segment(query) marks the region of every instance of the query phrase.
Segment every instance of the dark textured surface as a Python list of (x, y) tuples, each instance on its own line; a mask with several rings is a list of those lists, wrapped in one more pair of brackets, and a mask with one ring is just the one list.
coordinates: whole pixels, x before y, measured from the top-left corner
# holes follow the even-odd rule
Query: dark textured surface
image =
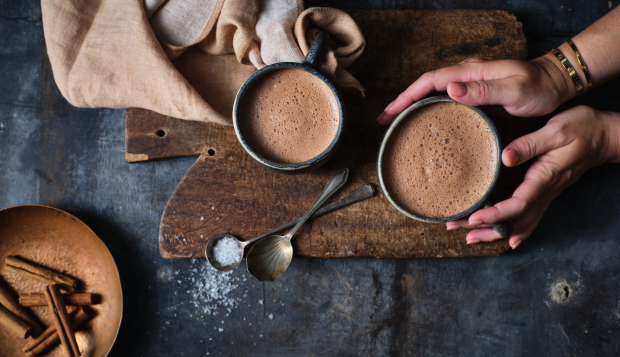
[[(112, 356), (215, 356), (308, 356), (320, 354), (327, 356), (511, 356), (526, 355), (559, 356), (612, 356), (620, 354), (620, 318), (619, 259), (620, 167), (608, 164), (588, 172), (553, 203), (533, 235), (514, 252), (495, 258), (418, 259), (394, 260), (355, 259), (329, 260), (296, 257), (286, 274), (273, 284), (261, 284), (248, 279), (231, 294), (244, 300), (231, 314), (197, 319), (192, 308), (187, 307), (189, 285), (162, 279), (170, 271), (186, 272), (193, 266), (188, 260), (162, 260), (157, 245), (158, 224), (167, 199), (196, 159), (190, 158), (127, 165), (124, 154), (124, 110), (74, 109), (61, 97), (53, 81), (43, 39), (39, 1), (0, 1), (0, 166), (0, 207), (26, 203), (41, 203), (64, 209), (85, 221), (108, 245), (120, 269), (126, 312)], [(465, 1), (437, 2), (351, 1), (307, 1), (306, 6), (318, 5), (345, 8), (372, 8), (447, 7), (502, 9), (514, 13), (523, 24), (532, 57), (537, 56), (609, 11), (608, 1)], [(600, 109), (620, 111), (620, 81), (614, 80), (579, 99)], [(564, 304), (551, 301), (551, 285), (564, 279), (571, 287), (572, 293)], [(247, 276), (244, 265), (234, 275)], [(218, 332), (211, 326), (223, 326), (224, 332)], [(180, 306), (173, 313), (169, 306)]]

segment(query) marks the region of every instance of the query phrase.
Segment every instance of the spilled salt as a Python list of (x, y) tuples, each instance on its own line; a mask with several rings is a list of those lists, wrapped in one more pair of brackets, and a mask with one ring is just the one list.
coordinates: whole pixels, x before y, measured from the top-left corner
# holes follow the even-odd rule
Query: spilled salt
[(190, 270), (189, 274), (185, 277), (188, 282), (191, 281), (191, 289), (188, 293), (191, 299), (190, 303), (195, 307), (194, 315), (199, 318), (208, 315), (218, 315), (218, 308), (229, 309), (234, 309), (242, 299), (237, 297), (235, 291), (239, 286), (235, 283), (241, 280), (235, 276), (233, 271), (221, 272), (216, 270), (207, 262), (202, 263), (198, 260), (192, 258), (191, 263), (198, 267)]

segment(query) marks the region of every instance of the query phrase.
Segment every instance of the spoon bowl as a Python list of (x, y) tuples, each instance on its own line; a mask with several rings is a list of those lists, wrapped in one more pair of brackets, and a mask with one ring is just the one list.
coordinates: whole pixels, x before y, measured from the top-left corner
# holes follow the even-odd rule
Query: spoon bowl
[[(227, 233), (218, 234), (210, 238), (206, 246), (205, 253), (207, 259), (212, 266), (216, 269), (222, 271), (227, 271), (235, 269), (239, 265), (243, 259), (243, 253), (245, 246), (250, 242), (243, 242), (239, 241), (236, 237), (232, 235)], [(219, 262), (215, 258), (214, 249), (218, 242), (222, 239), (227, 237), (233, 239), (237, 243), (240, 253), (240, 257), (238, 261), (230, 265), (224, 266)]]
[(279, 277), (285, 271), (292, 261), (293, 253), (293, 248), (289, 239), (285, 236), (273, 235), (264, 238), (255, 244), (251, 249), (252, 255), (248, 254), (247, 263), (247, 269), (260, 281), (273, 281)]

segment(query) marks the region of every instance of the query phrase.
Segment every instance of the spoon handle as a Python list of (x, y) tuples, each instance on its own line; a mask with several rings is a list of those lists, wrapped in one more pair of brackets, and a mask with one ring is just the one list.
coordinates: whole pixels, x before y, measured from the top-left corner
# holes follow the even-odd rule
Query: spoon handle
[[(371, 184), (365, 184), (344, 197), (328, 204), (322, 207), (313, 214), (312, 214), (310, 218), (315, 218), (339, 209), (370, 198), (374, 196), (375, 190)], [(294, 226), (300, 219), (294, 219), (294, 220), (261, 235), (243, 242), (244, 246), (257, 240)]]
[(299, 220), (297, 223), (285, 237), (289, 241), (296, 232), (310, 217), (328, 198), (345, 184), (347, 180), (349, 171), (347, 167), (338, 171), (334, 174), (317, 199), (303, 216)]

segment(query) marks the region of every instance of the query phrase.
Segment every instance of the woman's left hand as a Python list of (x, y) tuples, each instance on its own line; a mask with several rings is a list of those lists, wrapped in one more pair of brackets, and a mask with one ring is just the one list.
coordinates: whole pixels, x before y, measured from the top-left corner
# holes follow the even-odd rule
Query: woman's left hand
[(509, 239), (509, 245), (514, 249), (533, 232), (552, 200), (556, 197), (568, 186), (573, 183), (587, 170), (606, 162), (618, 162), (618, 133), (620, 129), (620, 113), (603, 112), (587, 106), (578, 106), (554, 116), (542, 129), (515, 140), (504, 149), (502, 156), (503, 163), (510, 168), (537, 157), (528, 170), (523, 183), (517, 188), (512, 197), (489, 208), (477, 211), (468, 218), (446, 223), (447, 229), (475, 228), (465, 236), (468, 244), (493, 241), (502, 238), (495, 230), (489, 227), (494, 223), (509, 220), (515, 231)]

